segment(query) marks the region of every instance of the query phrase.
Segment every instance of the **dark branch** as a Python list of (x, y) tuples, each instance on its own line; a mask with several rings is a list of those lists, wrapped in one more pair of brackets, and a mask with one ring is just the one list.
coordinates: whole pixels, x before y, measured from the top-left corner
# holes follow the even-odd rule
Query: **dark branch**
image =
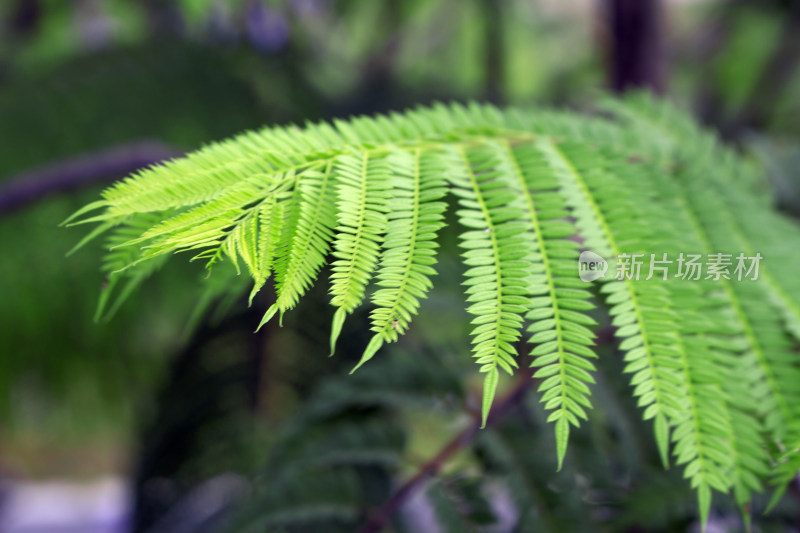
[[(481, 422), (479, 416), (472, 424), (458, 434), (442, 448), (435, 456), (420, 467), (416, 474), (406, 481), (366, 523), (358, 533), (377, 533), (382, 529), (407, 499), (416, 492), (427, 479), (437, 473), (455, 453), (469, 445), (473, 440), (480, 429)], [(516, 405), (535, 382), (527, 372), (512, 389), (494, 403), (487, 422), (487, 426), (495, 422)]]
[(49, 195), (76, 189), (85, 186), (117, 179), (136, 170), (183, 154), (176, 149), (155, 141), (143, 141), (114, 147), (105, 150), (60, 161), (38, 168), (12, 178), (0, 185), (0, 215), (25, 206)]

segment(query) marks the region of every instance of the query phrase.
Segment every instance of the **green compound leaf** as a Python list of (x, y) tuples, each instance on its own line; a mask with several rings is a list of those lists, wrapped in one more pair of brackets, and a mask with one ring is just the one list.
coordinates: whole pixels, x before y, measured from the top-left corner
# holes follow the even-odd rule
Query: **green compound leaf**
[[(455, 211), (473, 358), (484, 375), (481, 426), (487, 424), (502, 370), (513, 375), (527, 358), (549, 423), (553, 422), (559, 470), (566, 455), (570, 431), (591, 417), (592, 389), (596, 377), (597, 305), (606, 307), (623, 364), (623, 375), (605, 378), (626, 380), (646, 422), (651, 420), (659, 457), (667, 468), (671, 456), (697, 493), (700, 521), (707, 523), (714, 491), (731, 495), (742, 510), (769, 483), (777, 487), (774, 503), (800, 468), (800, 359), (793, 343), (800, 337), (800, 228), (771, 209), (758, 189), (759, 173), (741, 157), (666, 103), (638, 94), (623, 100), (605, 100), (606, 119), (545, 110), (502, 110), (483, 105), (438, 105), (390, 115), (251, 132), (137, 173), (116, 184), (68, 220), (68, 224), (97, 223), (84, 242), (108, 231), (108, 252), (103, 268), (110, 282), (101, 295), (98, 316), (112, 314), (130, 292), (176, 252), (187, 252), (211, 266), (224, 260), (254, 281), (250, 299), (272, 279), (276, 295), (259, 326), (295, 307), (325, 268), (330, 272), (330, 303), (334, 309), (330, 339), (332, 353), (347, 317), (368, 301), (371, 337), (356, 368), (368, 363), (386, 345), (398, 341), (409, 329), (433, 287), (447, 208)], [(640, 257), (725, 254), (762, 257), (758, 279), (681, 279), (673, 265), (662, 275), (616, 276), (615, 268), (638, 253)], [(582, 251), (591, 251), (607, 261), (608, 274), (591, 282), (582, 281), (577, 262)]]

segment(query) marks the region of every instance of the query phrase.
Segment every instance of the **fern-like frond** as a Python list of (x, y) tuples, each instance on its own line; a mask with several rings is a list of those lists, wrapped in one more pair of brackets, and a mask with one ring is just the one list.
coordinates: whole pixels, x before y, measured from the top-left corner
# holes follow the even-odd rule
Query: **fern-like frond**
[(770, 504), (770, 508), (774, 507), (783, 495), (792, 481), (795, 480), (800, 472), (800, 440), (794, 440), (783, 455), (779, 459), (775, 469), (773, 483), (777, 488)]
[[(689, 376), (701, 387), (711, 389), (715, 407), (713, 412), (718, 420), (717, 438), (711, 440), (711, 447), (721, 460), (718, 448), (723, 445), (729, 458), (730, 479), (737, 501), (744, 510), (752, 492), (762, 491), (762, 484), (757, 480), (766, 474), (768, 459), (761, 420), (768, 412), (763, 407), (764, 395), (771, 396), (764, 372), (769, 372), (769, 366), (764, 367), (764, 353), (758, 341), (752, 337), (753, 328), (743, 312), (737, 293), (752, 285), (736, 284), (725, 278), (716, 281), (698, 280), (692, 284), (672, 284), (673, 301), (680, 318), (680, 325), (693, 349), (686, 351), (691, 366)], [(709, 232), (700, 218), (696, 217), (689, 200), (679, 192), (679, 181), (661, 179), (649, 182), (655, 195), (669, 199), (662, 214), (672, 233), (680, 236), (679, 242), (673, 237), (664, 243), (667, 248), (674, 249), (680, 246), (708, 256), (716, 249), (709, 239)]]
[[(639, 397), (639, 406), (645, 408), (644, 419), (653, 419), (659, 449), (665, 464), (669, 439), (669, 421), (677, 418), (681, 412), (686, 391), (677, 371), (681, 351), (672, 335), (677, 329), (662, 287), (626, 278), (620, 281), (611, 281), (602, 287), (620, 341), (620, 348), (626, 352), (625, 359), (628, 363), (624, 371), (633, 374), (634, 394)], [(632, 250), (623, 250), (618, 239), (630, 240), (634, 245), (641, 244), (642, 236), (634, 235), (642, 229), (626, 224), (624, 219), (619, 221), (625, 234), (617, 238), (600, 203), (600, 199), (618, 204), (614, 207), (617, 214), (626, 213), (625, 218), (634, 217), (637, 207), (627, 196), (612, 175), (603, 171), (604, 163), (598, 154), (579, 146), (557, 146), (550, 141), (541, 141), (540, 146), (561, 185), (586, 246), (603, 257), (615, 257)]]
[(446, 203), (440, 201), (446, 192), (444, 176), (448, 169), (438, 153), (424, 153), (418, 149), (411, 153), (400, 151), (393, 154), (390, 162), (393, 172), (392, 195), (388, 203), (388, 221), (380, 266), (377, 275), (377, 284), (380, 288), (372, 295), (372, 302), (377, 306), (371, 313), (372, 330), (376, 333), (365, 351), (359, 366), (371, 358), (384, 342), (393, 342), (408, 329), (410, 321), (420, 307), (419, 299), (425, 297), (432, 284), (429, 277), (435, 274), (436, 251), (438, 247), (436, 240), (437, 232), (444, 226), (443, 219)]
[(324, 264), (336, 222), (336, 210), (335, 206), (336, 192), (336, 179), (333, 173), (333, 162), (329, 161), (322, 171), (307, 170), (301, 174), (296, 189), (291, 217), (281, 237), (275, 271), (276, 302), (267, 310), (261, 324), (265, 323), (277, 312), (283, 313), (293, 308), (313, 283), (314, 278)]
[(337, 308), (333, 321), (330, 344), (333, 352), (346, 315), (352, 312), (363, 300), (367, 285), (370, 281), (377, 264), (387, 225), (386, 215), (391, 176), (386, 156), (375, 156), (366, 151), (359, 155), (345, 155), (337, 158), (335, 169), (338, 185), (338, 225), (332, 255), (337, 259), (332, 263), (331, 286), (331, 304)]
[[(683, 316), (686, 296), (676, 294), (674, 281), (654, 284), (629, 274), (602, 287), (621, 341), (620, 348), (626, 352), (626, 372), (633, 374), (631, 381), (640, 406), (645, 408), (644, 419), (653, 419), (656, 438), (665, 465), (670, 439), (675, 445), (676, 462), (686, 465), (685, 474), (698, 491), (701, 514), (704, 521), (710, 507), (711, 489), (728, 492), (731, 442), (733, 437), (729, 428), (719, 425), (727, 410), (720, 386), (724, 379), (709, 372), (711, 355), (702, 339), (680, 334), (684, 329), (679, 318)], [(562, 168), (562, 178), (571, 190), (568, 197), (573, 203), (578, 223), (589, 246), (610, 252), (612, 257), (632, 256), (665, 239), (660, 233), (667, 228), (647, 224), (648, 215), (641, 210), (646, 206), (658, 214), (657, 199), (646, 197), (646, 191), (620, 180), (620, 170), (601, 156), (581, 147), (559, 149), (550, 147), (551, 159)]]
[(525, 315), (530, 307), (531, 240), (528, 226), (523, 220), (523, 206), (509, 176), (497, 167), (501, 164), (499, 147), (490, 145), (457, 149), (463, 165), (450, 176), (454, 194), (458, 196), (461, 209), (457, 213), (461, 224), (468, 230), (461, 235), (462, 258), (468, 270), (464, 273), (468, 306), (467, 311), (476, 316), (473, 320), (473, 355), (485, 375), (482, 408), (484, 426), (495, 394), (499, 377), (498, 368), (511, 374), (518, 365), (516, 360), (517, 350), (513, 345), (520, 337)]
[(156, 214), (145, 213), (131, 217), (114, 228), (105, 242), (110, 252), (105, 256), (102, 268), (106, 275), (95, 315), (95, 320), (106, 319), (114, 314), (130, 294), (145, 280), (155, 273), (166, 262), (167, 256), (142, 264), (138, 264), (142, 254), (141, 248), (135, 245), (127, 244), (132, 240), (137, 238), (160, 221), (161, 217)]
[[(330, 340), (332, 351), (347, 316), (368, 300), (372, 333), (358, 366), (407, 331), (432, 286), (447, 202), (457, 205), (467, 310), (472, 317), (473, 355), (484, 377), (482, 418), (485, 425), (503, 371), (515, 373), (523, 329), (530, 334), (532, 365), (548, 420), (554, 424), (558, 466), (562, 465), (571, 429), (591, 416), (596, 323), (594, 296), (607, 307), (628, 378), (644, 420), (651, 420), (660, 457), (666, 466), (671, 453), (697, 492), (702, 520), (708, 516), (713, 492), (732, 493), (742, 510), (767, 479), (785, 483), (796, 460), (787, 455), (774, 472), (771, 465), (800, 439), (800, 362), (794, 342), (800, 335), (800, 280), (794, 272), (800, 256), (800, 228), (771, 210), (764, 195), (752, 193), (761, 181), (755, 168), (671, 107), (643, 97), (605, 103), (613, 118), (587, 117), (559, 111), (501, 110), (485, 105), (437, 105), (389, 115), (250, 132), (137, 174), (108, 189), (101, 200), (76, 213), (77, 223), (99, 222), (91, 237), (111, 231), (107, 265), (112, 287), (127, 280), (126, 293), (173, 253), (187, 251), (211, 265), (226, 259), (254, 280), (250, 299), (272, 277), (277, 295), (261, 323), (294, 308), (327, 264), (330, 268), (330, 297), (335, 310)], [(658, 276), (614, 270), (630, 257), (761, 253), (759, 279), (681, 279), (674, 264)], [(591, 283), (582, 280), (577, 266), (580, 251), (591, 251), (607, 261), (608, 275)], [(349, 395), (375, 402), (382, 391), (347, 391)]]
[(591, 348), (595, 334), (588, 328), (598, 323), (586, 313), (594, 307), (575, 266), (578, 256), (578, 242), (568, 239), (578, 231), (567, 219), (569, 215), (565, 200), (559, 193), (559, 184), (556, 172), (546, 159), (547, 150), (543, 146), (526, 143), (513, 147), (506, 141), (504, 148), (504, 173), (516, 178), (515, 189), (524, 201), (525, 219), (534, 238), (535, 254), (531, 257), (536, 266), (531, 293), (537, 296), (531, 300), (531, 309), (524, 317), (531, 322), (528, 331), (533, 335), (528, 341), (536, 346), (531, 353), (534, 358), (532, 365), (538, 368), (533, 377), (543, 380), (538, 389), (544, 393), (541, 399), (547, 409), (553, 410), (548, 421), (555, 421), (558, 460), (560, 469), (566, 450), (570, 425), (579, 426), (578, 418), (587, 419), (586, 410), (591, 407), (588, 384), (595, 382), (590, 373), (596, 370), (590, 359), (597, 357)]
[(800, 238), (800, 229), (796, 223), (787, 220), (769, 208), (769, 199), (764, 196), (764, 180), (751, 163), (720, 143), (714, 135), (701, 129), (698, 125), (667, 102), (655, 100), (649, 94), (637, 93), (623, 101), (611, 99), (604, 101), (604, 107), (624, 119), (633, 126), (630, 136), (643, 151), (653, 154), (652, 146), (657, 138), (661, 156), (668, 161), (678, 161), (681, 166), (685, 166), (695, 184), (713, 189), (727, 207), (720, 213), (743, 212), (750, 214), (747, 224), (735, 217), (726, 228), (736, 235), (740, 252), (760, 253), (776, 260), (764, 262), (762, 273), (772, 300), (782, 313), (791, 333), (800, 341), (800, 282), (795, 275), (787, 274), (786, 268), (794, 260), (800, 259), (798, 248), (785, 245), (787, 241)]

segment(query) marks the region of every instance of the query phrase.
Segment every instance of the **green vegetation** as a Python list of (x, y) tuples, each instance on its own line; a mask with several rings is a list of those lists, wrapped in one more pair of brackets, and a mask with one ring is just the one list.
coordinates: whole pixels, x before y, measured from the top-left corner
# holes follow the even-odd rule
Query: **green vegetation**
[[(798, 256), (785, 242), (799, 242), (800, 231), (757, 196), (759, 176), (748, 163), (673, 108), (644, 96), (602, 102), (609, 119), (545, 110), (500, 109), (483, 105), (441, 105), (388, 115), (249, 132), (139, 173), (113, 186), (70, 219), (71, 223), (97, 223), (93, 236), (110, 231), (106, 271), (110, 281), (100, 305), (103, 311), (119, 286), (122, 298), (176, 251), (208, 264), (214, 290), (225, 292), (234, 269), (216, 270), (225, 259), (254, 280), (251, 301), (271, 276), (277, 295), (260, 324), (293, 308), (330, 262), (330, 302), (335, 310), (330, 342), (332, 350), (348, 316), (369, 298), (372, 336), (357, 367), (407, 331), (433, 284), (439, 237), (449, 199), (458, 220), (467, 312), (472, 316), (473, 355), (484, 377), (482, 419), (485, 426), (503, 370), (512, 375), (521, 362), (519, 339), (527, 331), (534, 379), (554, 428), (558, 466), (562, 466), (571, 429), (579, 427), (592, 405), (590, 384), (596, 381), (594, 340), (599, 316), (608, 313), (625, 360), (622, 379), (629, 380), (644, 420), (651, 421), (662, 462), (680, 464), (698, 497), (702, 522), (707, 520), (713, 492), (730, 493), (746, 515), (753, 493), (762, 492), (765, 481), (778, 480), (778, 496), (798, 459), (790, 452), (800, 446), (800, 377), (791, 337), (800, 338), (800, 286), (792, 272)], [(578, 278), (577, 257), (583, 247), (609, 258), (654, 252), (763, 255), (758, 280), (627, 278), (588, 285)]]

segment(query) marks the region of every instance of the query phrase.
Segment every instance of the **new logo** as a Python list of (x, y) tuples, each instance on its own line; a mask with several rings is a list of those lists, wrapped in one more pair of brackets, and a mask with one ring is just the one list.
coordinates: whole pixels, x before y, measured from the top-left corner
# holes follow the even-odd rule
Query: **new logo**
[(588, 250), (581, 253), (578, 260), (579, 276), (582, 281), (587, 282), (592, 282), (604, 276), (608, 270), (608, 263), (603, 257), (592, 251)]

